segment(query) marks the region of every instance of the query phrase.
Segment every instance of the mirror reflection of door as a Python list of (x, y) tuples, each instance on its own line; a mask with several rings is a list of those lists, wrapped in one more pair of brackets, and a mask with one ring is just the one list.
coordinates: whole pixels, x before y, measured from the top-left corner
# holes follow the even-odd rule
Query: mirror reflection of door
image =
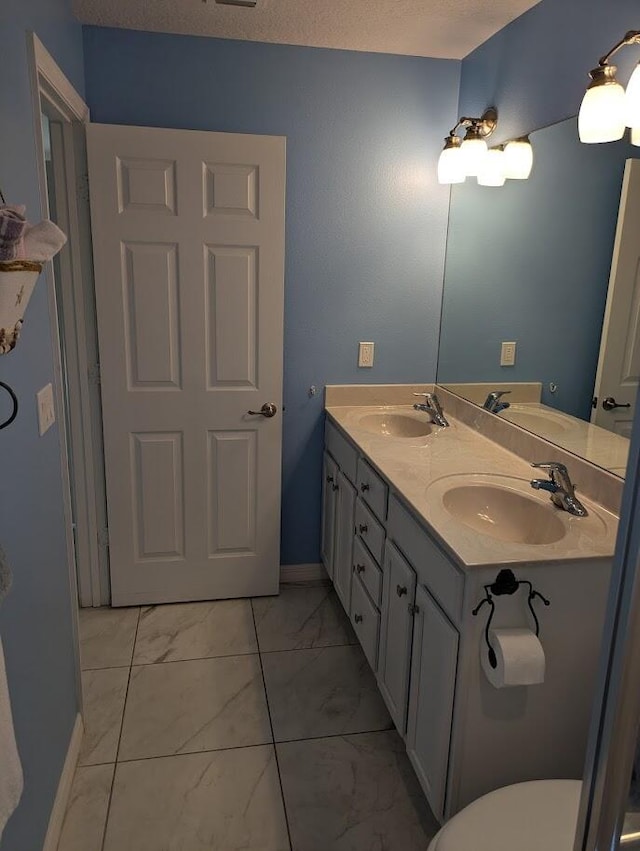
[(640, 160), (627, 160), (625, 170), (603, 330), (594, 394), (594, 406), (590, 422), (626, 437), (630, 437), (640, 372), (640, 238)]

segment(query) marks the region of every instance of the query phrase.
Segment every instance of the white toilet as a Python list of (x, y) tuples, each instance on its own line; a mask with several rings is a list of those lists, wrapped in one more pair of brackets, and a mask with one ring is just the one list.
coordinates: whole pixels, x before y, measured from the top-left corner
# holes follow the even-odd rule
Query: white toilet
[(573, 851), (582, 783), (577, 780), (541, 780), (507, 786), (494, 791), (474, 801), (446, 823), (430, 844), (428, 851)]

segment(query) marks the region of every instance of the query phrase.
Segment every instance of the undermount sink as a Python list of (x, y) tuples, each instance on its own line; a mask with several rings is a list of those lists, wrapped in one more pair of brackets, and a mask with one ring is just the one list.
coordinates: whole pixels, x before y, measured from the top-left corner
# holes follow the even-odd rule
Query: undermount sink
[(566, 527), (557, 515), (552, 505), (542, 503), (535, 498), (531, 498), (512, 489), (490, 484), (463, 484), (450, 488), (443, 494), (442, 501), (445, 508), (452, 516), (470, 528), (501, 541), (533, 545), (548, 545), (560, 541), (566, 534)]
[(373, 413), (363, 416), (358, 423), (359, 427), (373, 434), (401, 438), (415, 438), (430, 435), (434, 429), (433, 424), (425, 420), (404, 413)]

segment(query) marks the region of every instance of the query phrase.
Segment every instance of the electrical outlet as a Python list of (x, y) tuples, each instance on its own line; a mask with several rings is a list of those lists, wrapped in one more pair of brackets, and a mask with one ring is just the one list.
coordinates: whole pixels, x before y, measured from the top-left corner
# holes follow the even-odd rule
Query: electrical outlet
[(372, 367), (374, 363), (374, 349), (375, 345), (374, 342), (359, 342), (359, 348), (358, 367)]
[(502, 342), (501, 349), (500, 366), (514, 366), (516, 357), (516, 341), (510, 342)]
[(52, 385), (49, 383), (37, 393), (37, 405), (38, 411), (39, 433), (42, 437), (54, 423), (56, 419), (55, 412), (53, 390)]

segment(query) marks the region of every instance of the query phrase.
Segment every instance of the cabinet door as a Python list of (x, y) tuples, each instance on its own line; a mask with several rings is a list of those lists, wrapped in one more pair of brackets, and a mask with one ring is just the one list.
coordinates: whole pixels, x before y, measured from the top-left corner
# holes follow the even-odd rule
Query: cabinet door
[(336, 480), (338, 485), (337, 494), (334, 546), (333, 579), (335, 588), (347, 614), (350, 615), (350, 606), (352, 571), (352, 559), (354, 535), (356, 490), (342, 471), (338, 471)]
[(321, 553), (322, 559), (329, 576), (333, 578), (334, 570), (334, 547), (336, 508), (337, 480), (338, 468), (336, 462), (325, 450), (323, 462), (323, 495), (322, 502), (323, 508)]
[(385, 550), (382, 611), (382, 631), (378, 673), (379, 686), (395, 724), (401, 735), (405, 733), (410, 669), (411, 649), (414, 616), (413, 609), (416, 587), (416, 574), (400, 552), (389, 542)]
[(437, 604), (421, 585), (416, 593), (416, 612), (414, 629), (407, 739), (407, 751), (434, 814), (442, 820), (444, 814), (446, 788), (458, 652), (459, 635)]

